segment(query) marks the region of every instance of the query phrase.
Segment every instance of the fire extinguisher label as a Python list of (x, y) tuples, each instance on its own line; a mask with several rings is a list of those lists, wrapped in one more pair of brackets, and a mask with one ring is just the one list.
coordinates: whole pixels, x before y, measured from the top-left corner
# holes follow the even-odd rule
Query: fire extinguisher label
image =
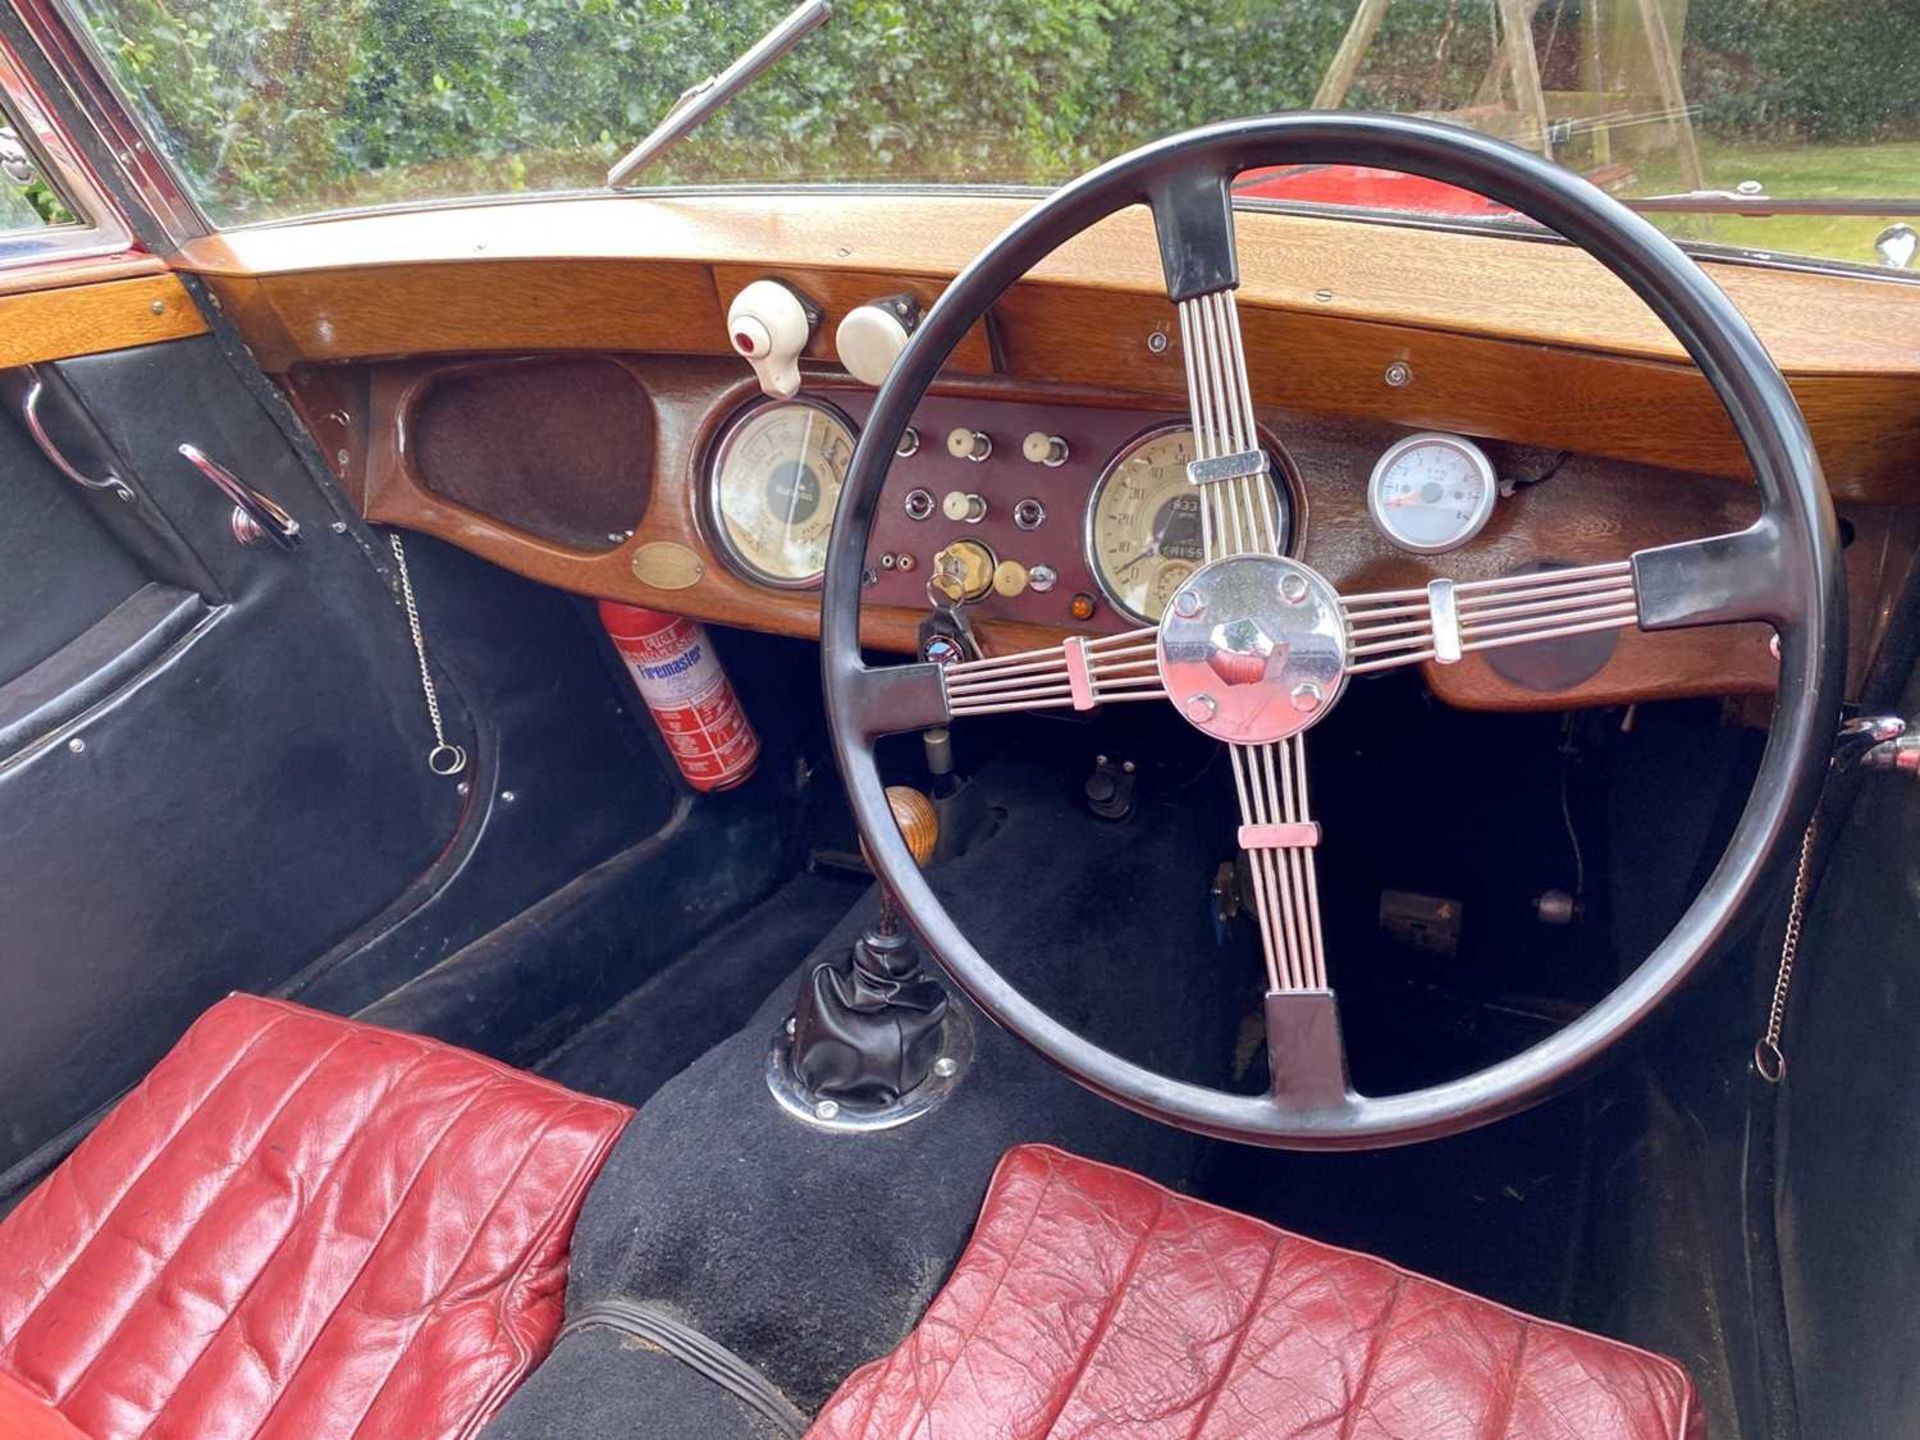
[(711, 648), (703, 626), (677, 617), (671, 623), (650, 634), (617, 638), (616, 645), (664, 738), (689, 783), (702, 790), (721, 788), (745, 778), (758, 759), (758, 740), (731, 685)]

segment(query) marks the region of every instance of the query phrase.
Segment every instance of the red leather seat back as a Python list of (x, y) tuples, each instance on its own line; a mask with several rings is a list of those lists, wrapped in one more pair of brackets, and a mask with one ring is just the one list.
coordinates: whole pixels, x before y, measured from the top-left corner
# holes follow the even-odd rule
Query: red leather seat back
[(0, 1224), (0, 1367), (46, 1397), (91, 1440), (148, 1437), (429, 1440), (474, 1434), (550, 1346), (561, 1316), (568, 1244), (582, 1197), (630, 1112), (445, 1045), (266, 1000), (236, 996), (211, 1009), (61, 1167)]
[(1312, 1437), (1333, 1440), (1705, 1440), (1705, 1425), (1686, 1372), (1669, 1360), (1512, 1311), (1365, 1256), (1325, 1246), (1163, 1189), (1135, 1175), (1031, 1145), (1008, 1153), (997, 1172), (968, 1250), (915, 1331), (890, 1355), (850, 1376), (808, 1433), (812, 1440), (990, 1440), (1126, 1436), (1134, 1440)]

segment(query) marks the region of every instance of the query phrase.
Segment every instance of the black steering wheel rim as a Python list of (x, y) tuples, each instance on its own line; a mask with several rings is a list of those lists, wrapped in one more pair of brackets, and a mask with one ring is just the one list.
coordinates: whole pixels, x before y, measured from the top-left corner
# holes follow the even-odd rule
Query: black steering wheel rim
[[(955, 279), (915, 331), (877, 397), (852, 459), (830, 542), (822, 596), (822, 665), (831, 737), (855, 819), (882, 880), (892, 888), (921, 942), (981, 1010), (1081, 1083), (1127, 1108), (1196, 1133), (1255, 1144), (1306, 1149), (1370, 1148), (1436, 1138), (1516, 1113), (1573, 1082), (1638, 1026), (1750, 917), (1776, 862), (1793, 847), (1813, 810), (1837, 723), (1845, 660), (1846, 600), (1834, 515), (1807, 428), (1787, 384), (1742, 315), (1705, 273), (1652, 225), (1576, 175), (1530, 152), (1455, 126), (1394, 116), (1313, 112), (1223, 122), (1156, 142), (1106, 164), (1054, 193), (1010, 227)], [(1780, 668), (1775, 710), (1753, 789), (1715, 869), (1674, 928), (1646, 959), (1586, 1014), (1527, 1049), (1479, 1072), (1416, 1091), (1302, 1109), (1266, 1095), (1234, 1094), (1158, 1075), (1071, 1031), (1012, 987), (969, 942), (919, 873), (893, 823), (860, 707), (859, 607), (868, 538), (895, 448), (920, 401), (957, 343), (1000, 295), (1057, 246), (1109, 215), (1197, 178), (1207, 184), (1262, 165), (1357, 164), (1416, 174), (1478, 193), (1538, 221), (1587, 252), (1634, 290), (1679, 340), (1715, 391), (1744, 447), (1765, 507), (1760, 524), (1778, 566)]]

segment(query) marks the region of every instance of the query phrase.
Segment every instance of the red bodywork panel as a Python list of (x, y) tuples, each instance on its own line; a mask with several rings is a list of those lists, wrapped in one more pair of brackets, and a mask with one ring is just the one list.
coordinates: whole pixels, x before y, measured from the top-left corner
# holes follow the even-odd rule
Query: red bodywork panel
[(1515, 212), (1471, 191), (1403, 172), (1353, 165), (1307, 165), (1279, 167), (1244, 172), (1234, 184), (1234, 194), (1240, 196), (1428, 215), (1512, 218)]

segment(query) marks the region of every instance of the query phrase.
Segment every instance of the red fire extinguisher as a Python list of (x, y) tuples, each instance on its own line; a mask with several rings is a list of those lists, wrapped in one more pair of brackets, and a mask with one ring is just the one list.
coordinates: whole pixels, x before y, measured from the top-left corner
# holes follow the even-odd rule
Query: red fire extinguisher
[(702, 625), (684, 617), (603, 600), (598, 603), (602, 621), (689, 785), (703, 793), (727, 789), (746, 781), (758, 761), (759, 741)]

